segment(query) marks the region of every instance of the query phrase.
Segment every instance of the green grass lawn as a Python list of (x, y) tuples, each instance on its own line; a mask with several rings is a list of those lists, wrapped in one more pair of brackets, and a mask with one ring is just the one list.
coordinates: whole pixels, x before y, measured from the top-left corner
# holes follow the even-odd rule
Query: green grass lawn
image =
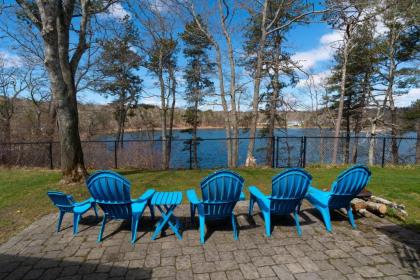
[[(0, 244), (41, 216), (56, 210), (49, 200), (46, 194), (47, 190), (60, 190), (73, 195), (76, 200), (81, 200), (89, 197), (85, 185), (59, 185), (60, 175), (59, 171), (31, 169), (0, 169)], [(373, 176), (368, 188), (374, 194), (406, 205), (409, 216), (404, 225), (420, 229), (420, 166), (415, 167), (405, 167), (385, 168), (371, 167)], [(126, 175), (132, 183), (132, 196), (137, 197), (148, 188), (153, 188), (159, 191), (164, 191), (184, 190), (197, 187), (202, 178), (209, 174), (213, 170), (153, 171), (119, 170), (120, 174)], [(236, 171), (244, 177), (246, 186), (256, 185), (268, 194), (270, 191), (271, 177), (277, 173), (279, 169), (237, 169)], [(313, 176), (313, 185), (321, 189), (328, 188), (330, 184), (344, 168), (324, 168), (306, 168)]]

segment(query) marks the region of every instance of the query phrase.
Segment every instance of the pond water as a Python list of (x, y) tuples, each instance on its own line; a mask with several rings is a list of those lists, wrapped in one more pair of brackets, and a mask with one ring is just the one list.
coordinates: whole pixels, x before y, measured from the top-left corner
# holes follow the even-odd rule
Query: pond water
[[(275, 148), (275, 166), (281, 167), (288, 166), (299, 166), (302, 159), (302, 136), (306, 136), (306, 164), (330, 163), (332, 155), (333, 138), (319, 138), (320, 134), (319, 128), (289, 128), (287, 132), (277, 129), (275, 134), (278, 138)], [(225, 133), (224, 129), (200, 129), (197, 134), (200, 139), (198, 147), (199, 168), (218, 168), (227, 166), (227, 158)], [(125, 134), (125, 140), (128, 140), (120, 150), (119, 154), (124, 154), (128, 157), (142, 156), (154, 159), (152, 165), (160, 166), (161, 150), (160, 131), (155, 131), (153, 135), (145, 132), (129, 132)], [(180, 130), (175, 130), (172, 145), (171, 168), (190, 168), (190, 148), (187, 140), (191, 138), (191, 133)], [(369, 139), (362, 132), (356, 144), (356, 138), (350, 138), (350, 161), (357, 145), (357, 152), (356, 163), (368, 163), (368, 147)], [(414, 163), (416, 139), (398, 139), (400, 163)], [(255, 148), (255, 156), (258, 165), (266, 165), (267, 144), (268, 138), (257, 138)], [(238, 164), (244, 166), (249, 139), (240, 139)], [(375, 164), (381, 164), (384, 144), (382, 139), (377, 139), (375, 147)], [(391, 162), (391, 141), (387, 139), (385, 143), (384, 164)], [(344, 162), (344, 155), (343, 151), (346, 139), (342, 138), (338, 153), (338, 162)], [(104, 140), (111, 141), (115, 140), (115, 135), (102, 135), (96, 140)], [(400, 136), (416, 138), (416, 132), (407, 132)], [(110, 152), (114, 150), (114, 142), (106, 143), (107, 150)], [(333, 130), (323, 130), (323, 136), (329, 137), (333, 135)], [(240, 130), (240, 137), (245, 138), (249, 136), (249, 131)], [(389, 136), (386, 132), (378, 136)], [(136, 165), (134, 160), (129, 165)], [(120, 167), (124, 161), (120, 160)], [(153, 139), (158, 141), (149, 141)]]

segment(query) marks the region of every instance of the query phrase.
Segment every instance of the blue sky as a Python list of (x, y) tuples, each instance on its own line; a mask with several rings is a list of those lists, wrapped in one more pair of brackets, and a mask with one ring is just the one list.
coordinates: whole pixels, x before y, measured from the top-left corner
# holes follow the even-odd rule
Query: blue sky
[[(312, 24), (296, 25), (291, 29), (288, 35), (288, 40), (286, 44), (288, 50), (296, 55), (296, 59), (298, 59), (302, 65), (306, 65), (305, 70), (310, 70), (315, 73), (322, 73), (328, 70), (331, 64), (331, 49), (319, 41), (323, 36), (327, 36), (334, 33), (326, 23), (313, 23)], [(145, 70), (140, 70), (139, 74), (144, 81), (144, 88), (147, 93), (140, 102), (148, 103), (159, 104), (158, 91), (156, 84), (156, 79), (149, 73)], [(80, 93), (80, 98), (83, 102), (102, 103), (106, 103), (110, 101), (100, 94), (90, 92)], [(236, 52), (242, 52), (241, 48), (243, 36), (239, 31), (237, 36), (233, 35), (233, 44)], [(122, 17), (127, 13), (121, 5), (109, 14), (116, 17)], [(242, 21), (246, 21), (246, 17), (245, 13), (238, 13), (235, 20)], [(179, 55), (178, 63), (181, 67), (187, 63), (182, 55)], [(300, 95), (296, 98), (307, 104), (307, 96)], [(209, 106), (204, 106), (204, 109), (221, 109), (216, 104)], [(177, 106), (185, 106), (185, 102), (180, 98), (178, 98)], [(245, 110), (251, 102), (245, 101), (243, 107)], [(290, 89), (290, 92), (298, 93), (299, 89)], [(182, 26), (178, 26), (176, 30), (182, 33)], [(247, 94), (252, 94), (250, 86)], [(217, 89), (217, 81), (215, 78), (215, 84)], [(226, 64), (225, 71), (229, 69)], [(223, 46), (223, 38), (220, 41)], [(182, 77), (182, 72), (178, 74)]]
[[(332, 57), (334, 50), (333, 46), (341, 37), (340, 33), (331, 29), (326, 23), (312, 23), (303, 25), (295, 25), (288, 33), (286, 45), (290, 53), (294, 53), (293, 58), (299, 62), (305, 70), (313, 74), (313, 80), (316, 84), (329, 75), (332, 64)], [(142, 98), (139, 102), (159, 105), (158, 90), (156, 84), (156, 79), (149, 73), (142, 68), (138, 73), (144, 81), (144, 89), (147, 93)], [(306, 93), (305, 83), (306, 77), (302, 75), (302, 79), (298, 84), (296, 88), (289, 88), (284, 91), (291, 96), (290, 98), (295, 99), (297, 104), (301, 105), (296, 109), (305, 109), (310, 103), (309, 97)], [(0, 54), (6, 59), (6, 63), (11, 65), (19, 63), (19, 57), (13, 52), (7, 40), (0, 40)], [(111, 101), (100, 94), (89, 91), (79, 93), (79, 100), (83, 102), (104, 104)], [(420, 89), (412, 89), (407, 95), (401, 96), (396, 98), (397, 106), (409, 106), (413, 100), (420, 98)], [(121, 4), (117, 4), (112, 7), (108, 16), (116, 19), (121, 18), (128, 14)], [(239, 32), (233, 36), (235, 51), (241, 52), (242, 37)], [(245, 21), (245, 14), (237, 13), (236, 21)], [(177, 107), (186, 106), (180, 95), (177, 100)], [(186, 62), (180, 52), (178, 64), (182, 67)], [(221, 109), (217, 106), (212, 105), (210, 106), (204, 106), (203, 109)], [(250, 102), (245, 100), (242, 108), (246, 110)], [(182, 32), (182, 24), (175, 29)], [(248, 88), (248, 95), (252, 94), (251, 86)], [(177, 75), (182, 78), (182, 72)], [(215, 78), (215, 84), (217, 89), (217, 81)], [(225, 71), (230, 70), (226, 66)], [(180, 91), (182, 94), (182, 87)]]

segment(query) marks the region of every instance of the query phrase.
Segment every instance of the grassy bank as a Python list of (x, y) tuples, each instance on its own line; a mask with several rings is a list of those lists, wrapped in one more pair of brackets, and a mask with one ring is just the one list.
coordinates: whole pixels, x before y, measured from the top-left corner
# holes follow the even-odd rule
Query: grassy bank
[[(72, 194), (77, 201), (88, 197), (87, 189), (83, 184), (67, 186), (59, 185), (60, 174), (58, 171), (26, 169), (0, 169), (0, 244), (41, 216), (56, 210), (52, 205), (46, 195), (47, 190), (59, 190)], [(420, 231), (420, 167), (408, 167), (382, 168), (372, 167), (373, 177), (368, 188), (375, 194), (406, 205), (409, 216), (405, 224)], [(156, 171), (118, 170), (122, 174), (127, 176), (132, 183), (132, 191), (133, 197), (137, 197), (148, 188), (153, 188), (159, 191), (185, 190), (191, 188), (197, 188), (201, 179), (213, 170)], [(281, 170), (271, 169), (237, 169), (236, 171), (244, 177), (246, 186), (256, 185), (266, 192), (270, 192), (271, 177)], [(313, 176), (313, 185), (321, 189), (328, 188), (330, 184), (344, 168), (324, 168), (306, 168)]]

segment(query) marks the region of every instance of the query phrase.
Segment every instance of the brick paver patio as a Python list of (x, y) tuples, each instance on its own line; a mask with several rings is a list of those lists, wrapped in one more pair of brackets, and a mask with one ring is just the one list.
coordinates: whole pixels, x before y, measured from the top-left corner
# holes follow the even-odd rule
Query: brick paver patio
[(89, 213), (80, 224), (80, 232), (76, 237), (72, 236), (71, 215), (65, 217), (62, 230), (58, 235), (55, 231), (57, 215), (53, 214), (44, 217), (27, 228), (4, 244), (0, 246), (0, 279), (186, 279), (349, 279), (354, 280), (367, 278), (390, 279), (420, 279), (420, 234), (408, 230), (379, 218), (357, 218), (358, 230), (352, 230), (346, 219), (338, 214), (333, 215), (333, 234), (327, 233), (317, 213), (305, 204), (301, 213), (302, 237), (298, 237), (291, 217), (276, 218), (273, 222), (274, 228), (272, 237), (268, 238), (264, 235), (264, 224), (259, 214), (255, 214), (251, 220), (246, 217), (247, 209), (245, 202), (236, 207), (237, 219), (240, 226), (239, 240), (235, 242), (230, 226), (219, 225), (230, 223), (209, 224), (206, 245), (200, 245), (197, 218), (195, 225), (190, 224), (187, 204), (177, 208), (176, 215), (181, 218), (184, 225), (183, 240), (179, 240), (167, 229), (167, 235), (151, 242), (150, 238), (153, 230), (149, 215), (142, 218), (138, 234), (139, 238), (135, 246), (130, 244), (130, 224), (115, 221), (109, 222), (104, 235), (105, 239), (101, 244), (96, 243), (99, 226), (95, 221), (93, 213)]

